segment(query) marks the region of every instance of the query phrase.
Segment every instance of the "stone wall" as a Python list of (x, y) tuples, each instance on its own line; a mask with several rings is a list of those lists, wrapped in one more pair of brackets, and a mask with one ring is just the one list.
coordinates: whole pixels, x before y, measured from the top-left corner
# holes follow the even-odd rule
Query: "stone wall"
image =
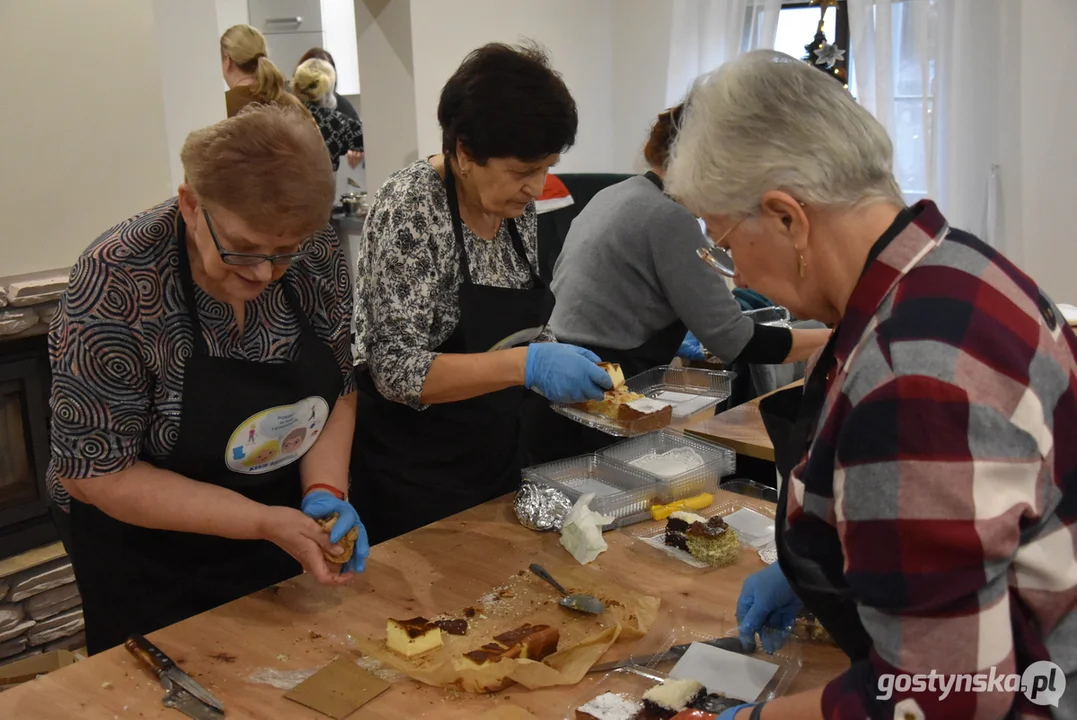
[(73, 650), (85, 646), (84, 624), (81, 604), (71, 564), (67, 557), (61, 557), (43, 564), (0, 578), (0, 665), (42, 653), (60, 649)]
[(0, 341), (10, 338), (47, 333), (49, 324), (57, 311), (59, 299), (67, 285), (69, 277), (69, 270), (57, 270), (28, 275), (0, 278)]

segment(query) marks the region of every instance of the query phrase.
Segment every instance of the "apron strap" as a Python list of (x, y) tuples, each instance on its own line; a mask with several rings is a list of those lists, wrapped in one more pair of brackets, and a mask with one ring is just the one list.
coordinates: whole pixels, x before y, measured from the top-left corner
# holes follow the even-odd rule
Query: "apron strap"
[[(459, 202), (456, 190), (456, 183), (449, 158), (446, 154), (444, 163), (445, 171), (445, 184), (447, 195), (447, 199), (454, 236), (460, 252), (460, 264), (461, 272), (465, 284), (473, 284), (469, 265), (468, 256), (464, 241), (463, 228), (459, 210)], [(535, 271), (527, 257), (515, 219), (506, 219), (510, 236), (515, 252), (526, 265), (531, 276), (534, 287), (542, 287), (543, 283)]]
[(184, 293), (188, 315), (192, 325), (192, 333), (195, 353), (208, 356), (208, 346), (203, 335), (196, 302), (196, 296), (188, 251), (186, 241), (186, 224), (182, 214), (178, 214), (175, 239), (177, 244), (181, 285)]

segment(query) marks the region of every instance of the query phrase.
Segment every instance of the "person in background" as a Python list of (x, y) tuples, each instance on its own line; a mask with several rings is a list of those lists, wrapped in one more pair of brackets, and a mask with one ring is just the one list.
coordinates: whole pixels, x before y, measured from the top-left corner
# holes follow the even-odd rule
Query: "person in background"
[[(829, 330), (799, 330), (758, 325), (745, 315), (720, 276), (700, 261), (696, 250), (707, 245), (697, 218), (665, 193), (663, 181), (671, 149), (685, 108), (681, 104), (658, 115), (643, 152), (650, 171), (599, 191), (574, 219), (554, 270), (552, 288), (556, 301), (550, 325), (557, 339), (588, 348), (606, 360), (620, 364), (626, 378), (670, 362), (676, 357), (688, 330), (720, 361), (772, 364), (804, 360), (825, 344)], [(547, 404), (531, 400), (525, 406), (524, 436), (529, 463), (539, 463), (595, 451), (617, 439), (557, 414)]]
[(336, 83), (336, 75), (332, 65), (327, 61), (315, 58), (302, 62), (296, 69), (292, 82), (292, 90), (312, 114), (320, 130), (332, 160), (332, 168), (334, 172), (338, 169), (340, 157), (346, 155), (351, 151), (359, 152), (360, 161), (363, 148), (363, 133), (360, 121), (346, 116), (334, 108), (335, 102), (334, 90)]
[[(333, 100), (335, 104), (331, 106), (344, 115), (358, 122), (360, 118), (357, 111), (350, 101), (336, 90), (336, 82), (334, 82), (333, 91)], [(336, 65), (334, 59), (330, 53), (324, 49), (315, 47), (308, 50), (299, 60), (297, 67), (311, 58), (323, 60), (329, 63), (336, 72)], [(357, 167), (362, 160), (363, 152), (359, 150), (349, 150), (346, 157), (349, 165), (353, 169)]]
[(573, 402), (600, 398), (613, 384), (593, 353), (554, 341), (546, 328), (553, 300), (537, 272), (537, 222), (534, 199), (541, 193), (547, 171), (576, 140), (577, 106), (564, 83), (539, 49), (491, 44), (470, 53), (443, 88), (438, 107), (443, 153), (417, 162), (393, 174), (377, 192), (363, 230), (356, 271), (356, 380), (359, 391), (352, 470), (359, 509), (369, 508), (371, 540), (382, 541), (502, 495), (518, 486), (522, 466), (518, 430), (520, 408), (528, 387), (552, 401)]
[[(974, 236), (950, 226), (934, 203), (926, 200), (907, 208), (893, 173), (893, 146), (882, 125), (833, 78), (794, 58), (767, 50), (744, 55), (698, 81), (666, 175), (669, 191), (704, 220), (717, 246), (730, 252), (742, 282), (802, 317), (837, 325), (803, 388), (771, 394), (759, 404), (783, 477), (776, 518), (778, 562), (746, 579), (735, 611), (746, 646), (760, 633), (765, 651), (780, 647), (801, 606), (813, 614), (852, 661), (850, 668), (821, 688), (722, 713), (719, 719), (1077, 718), (1077, 518), (1077, 338), (1043, 291), (1013, 263)], [(1024, 692), (1000, 681), (978, 691), (971, 677), (1003, 678), (1024, 676)]]
[[(181, 151), (186, 178), (175, 197), (116, 225), (101, 236), (78, 259), (50, 330), (52, 428), (48, 485), (52, 501), (70, 516), (69, 551), (83, 604), (88, 648), (92, 654), (122, 643), (133, 633), (145, 634), (307, 571), (323, 584), (339, 585), (363, 569), (368, 548), (363, 527), (347, 496), (355, 398), (349, 344), (351, 297), (346, 257), (328, 221), (336, 188), (325, 146), (306, 111), (272, 105), (252, 105), (237, 116), (190, 134)], [(354, 527), (359, 531), (354, 556), (348, 564), (328, 564), (322, 551), (341, 552), (334, 544)], [(339, 517), (330, 536), (314, 520), (336, 513)]]
[(301, 107), (302, 105), (286, 88), (285, 78), (268, 58), (265, 38), (258, 30), (248, 25), (237, 25), (230, 27), (220, 38), (220, 48), (223, 78), (230, 89), (225, 93), (227, 117), (233, 117), (249, 104), (256, 103)]

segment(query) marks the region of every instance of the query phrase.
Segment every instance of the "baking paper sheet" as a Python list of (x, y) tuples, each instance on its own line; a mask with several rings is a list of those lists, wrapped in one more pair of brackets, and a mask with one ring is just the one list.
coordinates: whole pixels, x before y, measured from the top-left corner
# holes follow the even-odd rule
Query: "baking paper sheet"
[[(606, 581), (594, 569), (575, 566), (555, 566), (548, 569), (570, 593), (593, 594), (606, 604), (607, 610), (599, 615), (590, 615), (564, 609), (557, 602), (560, 596), (545, 582), (525, 571), (513, 577), (503, 586), (480, 598), (473, 607), (480, 612), (470, 622), (465, 636), (442, 634), (444, 647), (418, 658), (406, 659), (388, 650), (383, 633), (373, 637), (355, 639), (360, 651), (421, 682), (440, 687), (454, 687), (470, 693), (496, 692), (516, 683), (530, 689), (578, 683), (616, 641), (644, 637), (653, 624), (659, 608), (660, 599), (631, 591)], [(516, 659), (508, 659), (478, 667), (466, 663), (462, 655), (492, 641), (493, 636), (520, 626), (524, 623), (551, 625), (560, 629), (559, 651), (540, 662)], [(462, 617), (460, 611), (445, 613), (450, 617)]]

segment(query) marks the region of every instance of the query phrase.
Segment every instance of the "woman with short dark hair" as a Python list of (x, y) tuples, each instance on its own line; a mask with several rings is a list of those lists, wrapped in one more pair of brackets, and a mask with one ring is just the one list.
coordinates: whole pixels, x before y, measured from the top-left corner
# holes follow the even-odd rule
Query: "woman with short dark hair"
[(521, 466), (518, 437), (519, 410), (527, 387), (558, 403), (599, 399), (612, 383), (591, 352), (554, 342), (546, 327), (553, 300), (537, 274), (535, 197), (541, 193), (547, 171), (575, 141), (578, 110), (566, 86), (538, 49), (491, 44), (472, 52), (443, 88), (438, 109), (444, 154), (418, 161), (392, 175), (377, 193), (365, 225), (356, 272), (356, 379), (360, 390), (351, 470), (358, 502), (372, 512), (368, 524), (372, 542), (382, 541), (504, 494), (517, 486)]

